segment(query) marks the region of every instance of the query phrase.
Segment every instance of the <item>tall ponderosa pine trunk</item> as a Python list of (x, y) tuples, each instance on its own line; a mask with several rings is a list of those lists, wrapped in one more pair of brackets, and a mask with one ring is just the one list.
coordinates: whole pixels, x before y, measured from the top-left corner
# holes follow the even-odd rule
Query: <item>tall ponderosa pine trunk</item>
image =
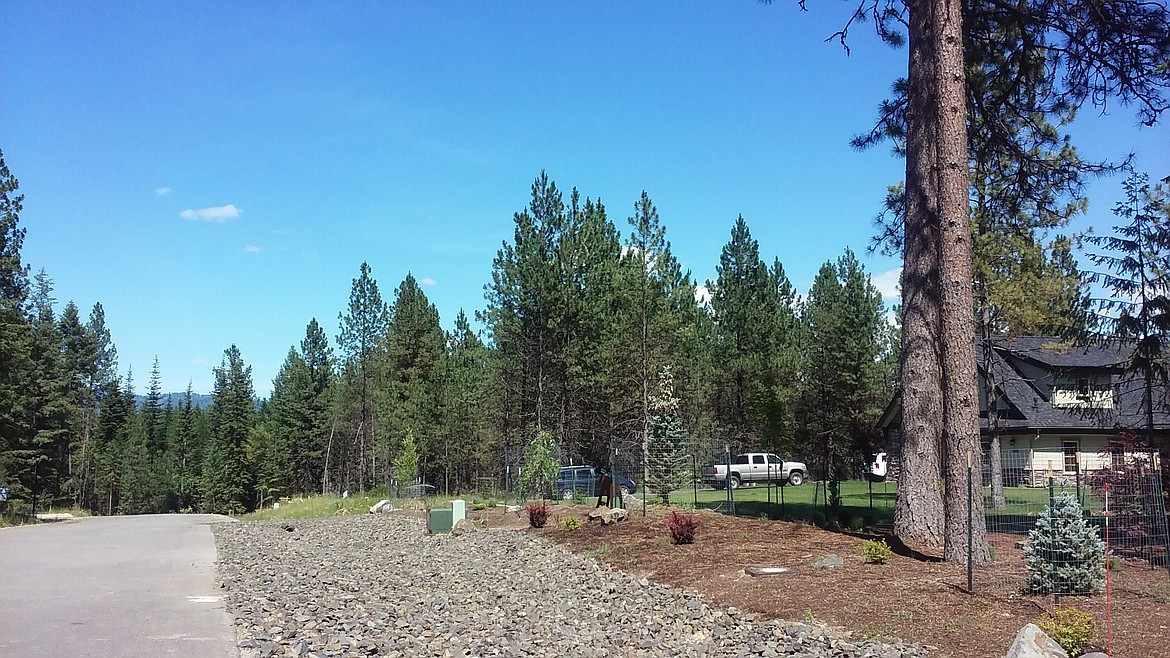
[[(946, 480), (945, 495), (946, 524), (944, 556), (948, 561), (966, 561), (968, 533), (972, 535), (975, 561), (981, 564), (990, 560), (983, 509), (977, 388), (975, 370), (974, 303), (972, 281), (972, 234), (970, 220), (966, 117), (966, 78), (963, 53), (962, 6), (960, 0), (931, 0), (930, 7), (933, 24), (930, 34), (935, 46), (938, 97), (935, 109), (937, 116), (937, 149), (941, 292), (944, 458)], [(968, 502), (967, 477), (973, 478), (973, 490), (980, 493)], [(977, 520), (969, 523), (968, 504), (974, 507), (970, 517)]]
[(940, 448), (943, 411), (940, 354), (940, 318), (938, 288), (937, 192), (932, 168), (935, 118), (933, 108), (937, 103), (933, 66), (934, 52), (929, 36), (930, 22), (923, 8), (928, 2), (918, 2), (911, 5), (909, 39), (909, 105), (907, 115), (906, 156), (907, 160), (904, 265), (902, 276), (902, 439), (898, 493), (895, 509), (895, 534), (902, 539), (930, 546), (941, 546), (943, 535), (943, 504), (940, 486)]

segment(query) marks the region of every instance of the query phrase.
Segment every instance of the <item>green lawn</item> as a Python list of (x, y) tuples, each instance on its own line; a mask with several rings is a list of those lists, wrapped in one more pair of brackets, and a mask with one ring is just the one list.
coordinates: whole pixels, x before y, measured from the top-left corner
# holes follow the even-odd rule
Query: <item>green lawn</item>
[[(742, 486), (733, 492), (735, 513), (740, 516), (776, 519), (810, 520), (827, 512), (825, 484), (807, 481), (799, 487), (759, 486)], [(283, 501), (277, 510), (270, 506), (242, 517), (252, 520), (288, 519), (354, 514), (363, 514), (384, 496), (373, 493), (342, 498), (336, 495), (316, 496)], [(869, 524), (892, 524), (897, 485), (893, 482), (871, 484), (865, 481), (846, 481), (841, 484), (844, 510), (846, 517), (865, 520)], [(997, 510), (990, 506), (990, 488), (985, 486), (983, 493), (989, 525), (1009, 531), (1016, 526), (1030, 526), (1048, 502), (1048, 488), (1011, 487), (1005, 490), (1006, 506)], [(671, 494), (670, 504), (692, 508), (709, 509), (728, 514), (731, 507), (727, 491), (701, 488), (696, 492), (692, 489), (682, 489)], [(471, 510), (477, 503), (491, 507), (501, 502), (516, 503), (515, 499), (498, 499), (469, 493), (463, 496)], [(460, 496), (432, 496), (418, 501), (425, 507), (448, 506), (451, 500)], [(1083, 503), (1089, 510), (1098, 511), (1102, 506), (1083, 488)], [(592, 504), (596, 499), (588, 496), (571, 502)], [(652, 497), (647, 502), (653, 505), (659, 501)], [(549, 504), (559, 504), (564, 501), (548, 500)]]
[[(732, 492), (736, 515), (762, 517), (775, 519), (808, 519), (816, 512), (824, 513), (826, 490), (823, 482), (807, 481), (799, 487), (785, 486), (742, 486)], [(841, 484), (843, 507), (849, 517), (866, 519), (871, 523), (892, 523), (896, 484), (891, 482), (872, 484), (872, 504), (870, 483), (863, 481), (846, 481)], [(671, 502), (686, 506), (728, 512), (731, 505), (727, 491), (700, 488), (696, 494), (693, 490), (680, 490), (671, 495)]]
[[(764, 516), (775, 519), (809, 519), (814, 512), (826, 512), (825, 487), (813, 481), (807, 481), (799, 487), (742, 486), (733, 492), (735, 512), (740, 516)], [(892, 482), (870, 484), (865, 481), (844, 481), (841, 486), (844, 509), (853, 517), (866, 519), (873, 523), (892, 523), (897, 485)], [(1048, 503), (1049, 495), (1048, 488), (1009, 487), (1005, 491), (1006, 506), (997, 510), (990, 506), (990, 487), (984, 487), (982, 494), (986, 503), (986, 512), (992, 524), (1013, 524), (1029, 518), (1029, 526)], [(693, 490), (680, 490), (671, 495), (671, 503), (728, 513), (731, 506), (727, 491), (700, 488), (696, 494)], [(1081, 491), (1082, 503), (1088, 510), (1098, 512), (1102, 506), (1084, 486)]]

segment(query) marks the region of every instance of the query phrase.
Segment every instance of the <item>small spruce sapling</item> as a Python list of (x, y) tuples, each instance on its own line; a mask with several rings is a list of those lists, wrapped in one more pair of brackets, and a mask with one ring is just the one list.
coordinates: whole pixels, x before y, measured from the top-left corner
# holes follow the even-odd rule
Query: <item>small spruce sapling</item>
[(1024, 550), (1028, 575), (1026, 591), (1039, 594), (1094, 594), (1103, 590), (1105, 549), (1103, 541), (1099, 538), (1097, 528), (1088, 524), (1083, 517), (1081, 506), (1072, 494), (1065, 492), (1052, 499), (1029, 533), (1029, 540)]

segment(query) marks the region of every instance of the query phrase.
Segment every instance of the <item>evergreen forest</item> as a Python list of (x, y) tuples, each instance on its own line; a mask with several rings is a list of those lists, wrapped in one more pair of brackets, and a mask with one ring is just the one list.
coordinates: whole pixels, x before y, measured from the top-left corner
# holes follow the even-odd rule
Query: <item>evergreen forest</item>
[(712, 281), (698, 282), (673, 256), (665, 224), (645, 192), (614, 220), (605, 205), (573, 189), (566, 194), (543, 171), (533, 182), (527, 202), (511, 219), (515, 235), (500, 246), (485, 284), (485, 308), (459, 312), (445, 331), (438, 311), (410, 272), (386, 295), (368, 262), (358, 264), (347, 301), (339, 289), (338, 335), (329, 337), (317, 319), (308, 317), (303, 340), (290, 347), (267, 399), (258, 399), (244, 346), (227, 345), (215, 373), (210, 405), (199, 406), (191, 389), (176, 399), (162, 389), (159, 363), (146, 374), (122, 370), (100, 301), (85, 314), (74, 300), (59, 304), (51, 276), (22, 262), (19, 182), (4, 165), (0, 254), (0, 485), (9, 488), (8, 514), (26, 514), (56, 506), (75, 506), (100, 515), (191, 511), (242, 513), (293, 495), (388, 490), (417, 480), (446, 493), (507, 486), (522, 462), (526, 446), (541, 429), (555, 436), (558, 463), (614, 464), (641, 481), (665, 374), (674, 426), (668, 459), (703, 462), (726, 449), (760, 449), (797, 455), (837, 478), (856, 475), (875, 441), (874, 424), (893, 392), (897, 375), (897, 328), (858, 257), (848, 249), (826, 261), (804, 295), (792, 285), (779, 258), (761, 253), (744, 217), (734, 218)]

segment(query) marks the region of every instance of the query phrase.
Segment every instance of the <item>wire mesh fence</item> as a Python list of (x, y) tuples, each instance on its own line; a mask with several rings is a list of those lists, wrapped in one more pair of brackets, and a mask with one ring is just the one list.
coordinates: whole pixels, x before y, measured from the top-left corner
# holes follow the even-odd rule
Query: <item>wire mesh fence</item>
[[(726, 447), (701, 451), (692, 456), (690, 490), (677, 490), (673, 499), (690, 506), (738, 516), (786, 520), (801, 520), (820, 525), (851, 529), (892, 523), (896, 484), (883, 477), (829, 481), (817, 465), (788, 454), (767, 451), (743, 452)], [(868, 464), (859, 464), (857, 472), (868, 472)], [(839, 505), (832, 506), (834, 495), (840, 495)]]
[(1082, 578), (1075, 583), (1060, 580), (1093, 567), (1091, 572), (1103, 571), (1107, 557), (1141, 562), (1150, 568), (1170, 567), (1170, 545), (1165, 504), (1155, 453), (1111, 453), (1089, 463), (1090, 468), (1082, 469), (1080, 459), (1063, 460), (1054, 468), (1049, 459), (1037, 458), (1034, 450), (1009, 450), (1002, 453), (1000, 473), (991, 468), (991, 454), (984, 455), (984, 505), (988, 533), (1018, 536), (1029, 565), (1030, 580), (1025, 589), (1042, 593), (1091, 594), (1104, 586), (1099, 578)]

